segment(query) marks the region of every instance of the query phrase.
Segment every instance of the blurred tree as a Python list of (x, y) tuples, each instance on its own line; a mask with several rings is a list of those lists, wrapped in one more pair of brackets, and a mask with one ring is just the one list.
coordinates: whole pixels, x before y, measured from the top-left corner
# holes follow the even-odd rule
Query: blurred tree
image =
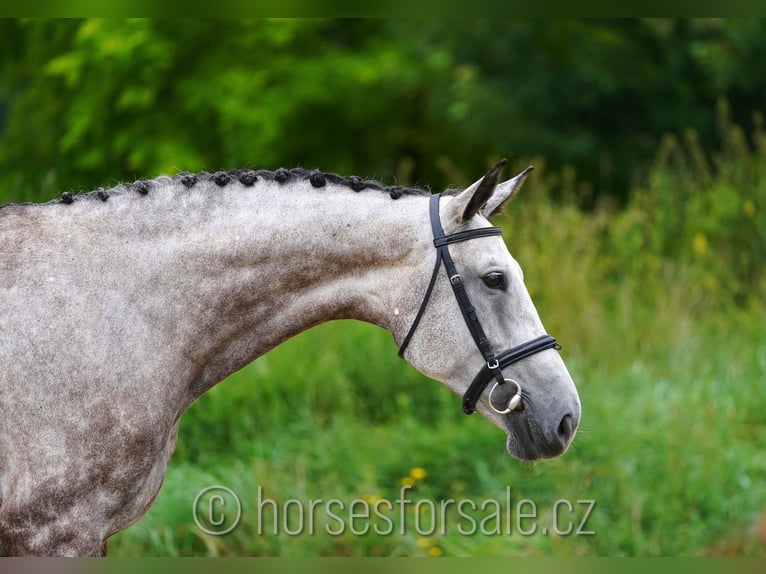
[(50, 187), (78, 189), (179, 170), (217, 169), (246, 165), (269, 167), (302, 165), (410, 183), (464, 184), (495, 157), (543, 157), (550, 167), (572, 166), (599, 196), (625, 198), (632, 183), (644, 176), (664, 132), (680, 134), (693, 125), (706, 153), (718, 146), (715, 109), (718, 99), (729, 100), (732, 118), (747, 127), (752, 113), (766, 101), (766, 75), (757, 73), (766, 54), (766, 25), (763, 20), (435, 20), (7, 20), (0, 22), (0, 199), (45, 197)]
[(664, 133), (681, 134), (691, 126), (701, 135), (703, 146), (710, 151), (718, 145), (721, 135), (716, 128), (716, 104), (719, 99), (729, 100), (740, 125), (751, 125), (751, 114), (766, 102), (766, 74), (755, 73), (766, 55), (766, 25), (763, 20), (535, 20), (527, 21), (468, 21), (455, 30), (452, 40), (456, 65), (461, 72), (455, 87), (462, 101), (452, 102), (451, 115), (475, 141), (484, 136), (484, 143), (509, 155), (542, 154), (552, 165), (575, 165), (580, 177), (594, 184), (598, 193), (625, 196), (636, 179), (644, 177)]
[(420, 134), (429, 132), (419, 101), (428, 96), (429, 76), (447, 63), (435, 54), (415, 54), (416, 46), (403, 41), (390, 41), (398, 26), (365, 21), (210, 21), (88, 20), (2, 22), (2, 34), (9, 49), (3, 51), (0, 99), (4, 108), (0, 161), (3, 171), (21, 173), (31, 182), (48, 172), (64, 187), (93, 186), (111, 179), (135, 178), (163, 171), (211, 169), (244, 165), (272, 166), (305, 164), (348, 172), (356, 170), (382, 175), (391, 173), (391, 158), (405, 158), (426, 148)]

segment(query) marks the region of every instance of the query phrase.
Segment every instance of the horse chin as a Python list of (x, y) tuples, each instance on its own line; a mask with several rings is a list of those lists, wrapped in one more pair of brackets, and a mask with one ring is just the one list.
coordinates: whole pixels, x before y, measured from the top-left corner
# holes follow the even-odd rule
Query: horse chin
[(512, 432), (507, 436), (506, 446), (508, 453), (515, 458), (525, 462), (530, 462), (538, 460), (544, 456), (534, 447), (530, 440), (520, 440), (518, 436)]
[(530, 425), (529, 421), (525, 419), (527, 413), (513, 413), (509, 418), (507, 427), (508, 437), (506, 443), (507, 450), (510, 455), (522, 461), (530, 462), (542, 459), (551, 459), (556, 458), (564, 454), (568, 448), (569, 443), (556, 440), (550, 441), (546, 440), (539, 432), (534, 430), (534, 425)]

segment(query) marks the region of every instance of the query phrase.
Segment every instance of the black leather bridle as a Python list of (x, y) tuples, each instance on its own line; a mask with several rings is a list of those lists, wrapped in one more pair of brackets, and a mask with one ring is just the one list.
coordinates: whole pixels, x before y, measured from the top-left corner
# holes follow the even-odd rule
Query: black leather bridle
[[(502, 369), (514, 363), (541, 351), (553, 348), (560, 349), (554, 337), (547, 333), (496, 355), (483, 330), (475, 310), (470, 301), (462, 277), (458, 272), (447, 245), (475, 238), (501, 235), (501, 229), (497, 227), (487, 227), (457, 232), (449, 235), (445, 235), (440, 221), (439, 208), (440, 193), (430, 196), (429, 212), (433, 236), (433, 242), (437, 252), (436, 262), (423, 300), (413, 322), (398, 351), (398, 355), (401, 359), (424, 313), (433, 290), (442, 262), (457, 302), (472, 337), (484, 359), (485, 363), (471, 383), (463, 396), (462, 403), (463, 411), (467, 414), (475, 413), (477, 401), (493, 377), (496, 382), (490, 392), (489, 401), (490, 407), (500, 414), (509, 413), (521, 404), (522, 392), (520, 383), (503, 376)], [(514, 384), (517, 390), (505, 409), (498, 409), (492, 403), (492, 393), (497, 386), (507, 382)]]

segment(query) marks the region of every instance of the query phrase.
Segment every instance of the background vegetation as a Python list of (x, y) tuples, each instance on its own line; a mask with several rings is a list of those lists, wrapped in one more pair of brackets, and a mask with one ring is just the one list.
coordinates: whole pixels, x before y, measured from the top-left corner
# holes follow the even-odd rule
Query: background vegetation
[[(561, 460), (525, 465), (507, 458), (501, 433), (479, 418), (461, 415), (458, 398), (398, 360), (389, 334), (357, 323), (329, 323), (284, 344), (207, 393), (184, 417), (176, 454), (157, 504), (143, 520), (111, 541), (111, 553), (127, 555), (766, 555), (766, 355), (764, 321), (766, 281), (766, 134), (764, 128), (766, 24), (763, 20), (359, 21), (32, 20), (0, 22), (0, 202), (46, 200), (65, 190), (80, 190), (179, 170), (303, 166), (439, 188), (471, 181), (499, 155), (538, 168), (509, 213), (499, 219), (547, 327), (563, 342), (565, 359), (580, 389), (584, 411), (581, 430), (571, 451)], [(273, 500), (396, 498), (403, 483), (414, 484), (412, 498), (504, 498), (507, 485), (517, 498), (533, 498), (545, 519), (559, 498), (596, 500), (587, 536), (521, 535), (417, 535), (258, 535), (255, 508), (258, 486)], [(192, 519), (190, 504), (201, 487), (223, 483), (240, 493), (243, 521), (233, 533), (219, 539), (202, 534)]]

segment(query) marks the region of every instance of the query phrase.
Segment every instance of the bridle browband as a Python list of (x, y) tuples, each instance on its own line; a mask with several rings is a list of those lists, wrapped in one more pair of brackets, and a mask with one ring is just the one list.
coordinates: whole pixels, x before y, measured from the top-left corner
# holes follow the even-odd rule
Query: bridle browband
[[(443, 264), (456, 299), (466, 324), (477, 347), (483, 356), (485, 363), (471, 383), (463, 396), (462, 407), (465, 414), (472, 414), (482, 393), (493, 377), (496, 382), (490, 392), (490, 407), (500, 414), (506, 414), (518, 407), (521, 403), (521, 384), (511, 379), (507, 379), (503, 376), (502, 369), (518, 361), (544, 350), (560, 348), (553, 336), (546, 334), (505, 351), (499, 354), (495, 354), (467, 294), (463, 280), (457, 270), (448, 248), (450, 244), (476, 238), (500, 235), (502, 230), (497, 227), (488, 227), (462, 231), (445, 236), (440, 220), (439, 209), (440, 194), (435, 194), (430, 197), (429, 211), (434, 243), (437, 253), (435, 265), (426, 292), (416, 316), (399, 349), (398, 355), (401, 359), (424, 313), (433, 291), (440, 268)], [(510, 400), (507, 408), (500, 410), (493, 405), (491, 398), (496, 386), (509, 382), (516, 386), (517, 392)]]

